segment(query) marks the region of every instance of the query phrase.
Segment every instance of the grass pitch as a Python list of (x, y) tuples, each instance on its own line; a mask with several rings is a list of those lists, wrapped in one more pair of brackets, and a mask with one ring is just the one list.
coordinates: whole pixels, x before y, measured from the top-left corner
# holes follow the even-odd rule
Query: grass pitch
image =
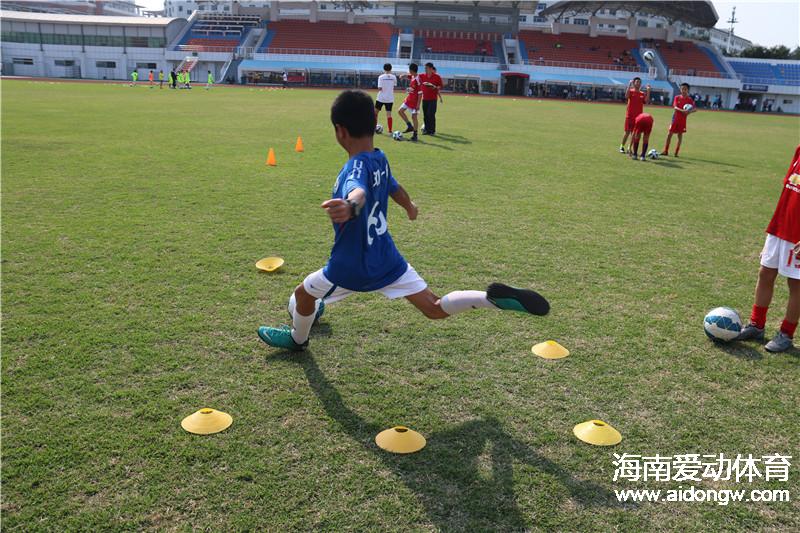
[[(553, 311), (545, 319), (482, 310), (430, 323), (407, 303), (367, 294), (331, 306), (303, 356), (268, 349), (256, 338), (257, 325), (285, 323), (287, 295), (306, 274), (324, 265), (333, 238), (330, 224), (321, 208), (347, 155), (336, 144), (327, 113), (335, 91), (227, 89), (175, 91), (116, 85), (6, 81), (2, 82), (3, 524), (9, 531), (103, 529), (519, 531), (524, 530), (797, 530), (800, 526), (798, 483), (798, 352), (770, 356), (757, 344), (713, 346), (702, 333), (702, 317), (712, 306), (729, 305), (748, 315), (761, 247), (800, 128), (799, 118), (706, 112), (692, 114), (681, 157), (641, 164), (616, 153), (624, 117), (623, 106), (446, 95), (439, 113), (439, 136), (414, 145), (378, 137), (396, 176), (420, 207), (420, 219), (410, 223), (396, 205), (390, 208), (390, 229), (400, 249), (436, 292), (483, 287), (494, 280), (538, 289), (550, 299)], [(699, 484), (703, 488), (791, 488), (789, 503), (693, 503), (619, 504), (614, 488), (677, 488), (678, 483), (613, 483), (613, 454), (793, 454), (789, 483)], [(428, 447), (413, 456), (393, 456), (376, 449), (375, 433), (396, 424), (408, 425), (427, 436)], [(181, 431), (180, 419), (205, 405), (230, 412), (235, 424), (222, 434), (201, 438)], [(614, 448), (590, 447), (573, 438), (572, 425), (596, 417), (619, 428), (625, 440)], [(531, 355), (531, 345), (552, 337), (571, 349), (571, 357), (554, 363)], [(670, 110), (649, 107), (656, 120), (651, 147), (662, 149)], [(281, 254), (287, 265), (274, 276), (254, 270), (256, 259)], [(780, 320), (788, 291), (779, 284), (767, 327), (772, 334)], [(269, 146), (276, 147), (278, 167), (263, 165)], [(306, 153), (293, 152), (296, 135), (303, 135)]]

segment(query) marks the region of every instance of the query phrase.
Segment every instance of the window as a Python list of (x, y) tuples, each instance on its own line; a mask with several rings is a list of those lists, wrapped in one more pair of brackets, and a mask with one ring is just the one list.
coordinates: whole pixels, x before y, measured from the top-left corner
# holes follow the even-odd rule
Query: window
[(788, 100), (784, 99), (783, 102), (783, 104), (792, 104), (793, 102), (793, 100)]
[(589, 20), (587, 19), (581, 19), (577, 18), (573, 19), (573, 25), (579, 25), (588, 26), (589, 22)]
[(656, 29), (657, 28), (661, 29), (665, 27), (664, 26), (662, 23), (657, 23), (656, 25)]
[(96, 61), (96, 67), (99, 68), (112, 68), (110, 69), (116, 68), (116, 62), (114, 61)]
[(223, 7), (224, 11), (228, 11), (230, 10), (230, 6), (227, 6), (227, 5)]
[(13, 64), (20, 65), (33, 65), (34, 63), (32, 58), (13, 58)]
[(56, 66), (68, 67), (72, 67), (76, 65), (74, 60), (54, 60), (55, 67)]
[(81, 35), (53, 34), (42, 34), (42, 44), (57, 45), (81, 45)]
[(32, 43), (39, 44), (39, 33), (13, 32), (2, 32), (1, 40), (5, 42)]
[(537, 5), (537, 11), (540, 11), (546, 8), (547, 6), (547, 4), (543, 2), (539, 2)]
[(181, 12), (183, 11), (183, 6), (178, 6), (178, 11)]
[(641, 20), (641, 19), (637, 21), (638, 28), (639, 27), (647, 27), (648, 25), (647, 21), (645, 20)]
[(496, 24), (496, 17), (492, 16), (490, 16), (489, 19), (489, 23), (492, 24)]
[(533, 22), (538, 23), (543, 23), (547, 22), (547, 19), (544, 17), (538, 16), (534, 16), (533, 18)]
[(136, 65), (137, 69), (140, 69), (153, 70), (157, 69), (157, 63), (137, 62)]
[(525, 15), (520, 15), (518, 19), (519, 22), (526, 22), (527, 20), (527, 16)]

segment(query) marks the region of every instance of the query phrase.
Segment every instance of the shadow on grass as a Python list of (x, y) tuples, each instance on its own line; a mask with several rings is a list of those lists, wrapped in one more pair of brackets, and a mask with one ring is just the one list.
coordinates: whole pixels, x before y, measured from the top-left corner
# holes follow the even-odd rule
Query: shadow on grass
[(683, 168), (683, 166), (674, 161), (667, 160), (663, 159), (659, 159), (657, 163), (660, 166), (665, 166), (673, 168)]
[[(574, 501), (586, 506), (612, 507), (620, 505), (611, 491), (592, 483), (576, 479), (564, 468), (540, 455), (505, 431), (497, 418), (486, 417), (462, 423), (451, 428), (425, 434), (428, 444), (421, 452), (409, 455), (396, 455), (382, 451), (374, 443), (374, 436), (385, 428), (363, 419), (345, 404), (340, 394), (319, 368), (312, 354), (308, 351), (302, 354), (284, 354), (270, 360), (293, 361), (302, 367), (311, 387), (330, 418), (336, 421), (351, 438), (361, 443), (402, 479), (403, 483), (418, 496), (432, 522), (441, 530), (482, 531), (521, 531), (530, 528), (518, 507), (514, 490), (514, 463), (526, 463), (548, 478), (553, 478), (565, 488)], [(553, 495), (542, 494), (544, 500), (555, 499)], [(543, 506), (536, 514), (546, 514), (547, 507)], [(551, 511), (558, 512), (555, 504)]]
[(716, 345), (719, 349), (731, 355), (742, 359), (753, 360), (760, 360), (764, 358), (761, 353), (753, 347), (743, 342), (733, 342), (728, 344), (718, 343)]
[[(472, 144), (472, 141), (462, 136), (443, 133), (439, 133), (437, 132), (432, 138), (436, 138), (441, 140), (447, 142), (458, 144)], [(425, 137), (431, 138), (430, 135)]]
[(429, 142), (430, 136), (429, 138), (428, 136), (426, 140), (420, 139), (418, 142), (418, 144), (429, 147), (432, 147), (449, 151), (453, 151), (455, 149), (454, 148), (440, 144)]
[(691, 157), (693, 158), (680, 157), (679, 159), (686, 161), (693, 162), (697, 162), (710, 163), (715, 165), (732, 167), (739, 168), (744, 168), (740, 165), (739, 165), (722, 161), (712, 160), (697, 158)]

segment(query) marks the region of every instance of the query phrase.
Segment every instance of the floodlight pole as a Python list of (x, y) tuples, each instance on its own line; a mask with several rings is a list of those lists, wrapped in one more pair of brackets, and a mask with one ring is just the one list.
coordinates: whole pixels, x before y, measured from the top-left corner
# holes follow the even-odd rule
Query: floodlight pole
[(734, 32), (734, 26), (738, 21), (735, 17), (735, 13), (736, 7), (733, 5), (731, 17), (727, 22), (730, 24), (728, 36), (726, 53), (729, 55), (731, 54), (731, 50)]

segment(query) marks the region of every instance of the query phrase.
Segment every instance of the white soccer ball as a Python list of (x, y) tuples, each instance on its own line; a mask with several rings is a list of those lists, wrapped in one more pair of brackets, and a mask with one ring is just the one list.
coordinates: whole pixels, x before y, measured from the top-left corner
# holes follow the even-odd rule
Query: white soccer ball
[(716, 342), (728, 342), (737, 338), (742, 329), (742, 323), (739, 314), (733, 309), (726, 307), (718, 307), (708, 312), (704, 319), (704, 329), (707, 336), (712, 340)]
[(392, 138), (395, 140), (399, 141), (402, 140), (403, 136), (402, 132), (400, 131), (394, 131), (392, 134)]
[(683, 110), (689, 112), (687, 111), (691, 111), (694, 107), (692, 104), (688, 104), (688, 103), (683, 106)]
[(650, 149), (647, 155), (648, 157), (649, 158), (654, 160), (659, 158), (659, 154), (657, 150), (655, 149)]
[(648, 50), (644, 52), (643, 57), (648, 63), (652, 63), (655, 59), (655, 55), (653, 51), (649, 50)]
[(381, 134), (383, 133), (383, 129), (382, 125), (378, 124), (377, 124), (375, 128), (375, 133), (377, 134)]

